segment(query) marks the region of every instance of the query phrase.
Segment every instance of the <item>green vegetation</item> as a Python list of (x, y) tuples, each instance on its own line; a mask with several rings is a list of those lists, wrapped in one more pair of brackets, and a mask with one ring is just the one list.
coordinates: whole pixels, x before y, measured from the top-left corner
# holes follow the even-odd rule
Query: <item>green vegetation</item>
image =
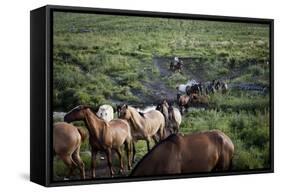
[[(101, 15), (62, 13), (56, 12), (54, 16), (53, 83), (53, 105), (54, 111), (67, 111), (79, 104), (89, 104), (95, 107), (106, 103), (114, 106), (118, 103), (125, 102), (133, 105), (153, 103), (160, 101), (158, 94), (169, 90), (171, 95), (176, 95), (176, 86), (191, 79), (201, 80), (203, 82), (222, 78), (227, 79), (227, 84), (253, 83), (265, 87), (269, 87), (269, 26), (260, 24), (238, 23), (185, 20), (178, 20), (162, 18), (151, 18)], [(209, 108), (205, 110), (196, 109), (185, 114), (180, 130), (184, 133), (188, 133), (206, 130), (219, 129), (228, 134), (235, 144), (234, 170), (245, 170), (269, 167), (269, 94), (264, 93), (234, 89), (225, 94), (217, 93), (209, 97)], [(169, 60), (156, 64), (154, 58), (171, 58), (175, 56), (182, 58), (192, 58), (184, 63), (184, 71), (180, 73), (173, 73), (169, 71)], [(65, 175), (67, 169), (60, 160), (54, 159), (54, 166), (55, 174), (59, 176)], [(140, 141), (137, 145), (137, 160), (146, 154), (146, 142)], [(90, 155), (83, 152), (82, 157), (86, 165), (86, 170), (90, 169)], [(85, 140), (80, 151), (89, 151), (89, 144)], [(83, 122), (78, 125), (84, 126)], [(99, 160), (98, 165), (102, 162)]]
[[(56, 12), (54, 16), (54, 89), (53, 93), (55, 110), (66, 111), (78, 104), (85, 103), (97, 106), (103, 103), (114, 103), (114, 101), (126, 101), (137, 104), (141, 102), (144, 97), (149, 97), (150, 92), (145, 85), (155, 79), (159, 78), (159, 71), (153, 64), (153, 56), (168, 57), (174, 56), (199, 58), (187, 64), (187, 68), (202, 80), (209, 80), (223, 76), (233, 75), (237, 70), (239, 74), (234, 82), (258, 82), (268, 85), (269, 70), (267, 63), (269, 56), (269, 29), (266, 25), (243, 23), (233, 23), (187, 20), (179, 20), (159, 18), (152, 18), (117, 16), (63, 13)], [(180, 82), (184, 83), (187, 79), (194, 77), (183, 74), (176, 74), (171, 76), (166, 76), (160, 79), (166, 83), (169, 88)]]

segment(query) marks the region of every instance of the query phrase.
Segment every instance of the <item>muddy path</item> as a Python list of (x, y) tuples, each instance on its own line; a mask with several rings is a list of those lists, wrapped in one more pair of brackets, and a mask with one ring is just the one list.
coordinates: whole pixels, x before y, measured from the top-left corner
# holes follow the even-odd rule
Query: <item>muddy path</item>
[[(153, 67), (154, 67), (159, 71), (159, 75), (155, 76), (151, 71), (147, 71), (146, 74), (149, 80), (141, 83), (150, 91), (148, 93), (144, 93), (140, 91), (134, 91), (133, 94), (139, 98), (140, 98), (141, 102), (136, 104), (140, 106), (157, 105), (161, 100), (166, 99), (171, 102), (174, 102), (176, 99), (177, 92), (176, 88), (172, 88), (167, 85), (162, 79), (171, 77), (175, 73), (179, 72), (173, 72), (169, 69), (170, 63), (173, 59), (172, 57), (153, 57), (152, 60)], [(208, 71), (213, 70), (209, 64), (206, 64), (207, 61), (201, 58), (191, 57), (184, 57), (180, 59), (183, 60), (183, 68), (181, 72), (182, 75), (187, 77), (190, 80), (194, 79), (194, 80), (203, 82), (204, 85), (212, 80), (208, 78)], [(229, 88), (233, 90), (254, 91), (260, 93), (268, 93), (269, 88), (268, 86), (255, 83), (242, 82), (244, 83), (232, 83), (232, 80), (240, 76), (247, 67), (252, 63), (244, 63), (240, 68), (236, 68), (230, 71), (228, 75), (218, 77), (216, 80), (221, 80), (229, 82), (228, 84)], [(184, 84), (187, 82), (182, 82), (180, 83)]]
[[(177, 93), (176, 87), (174, 88), (169, 87), (162, 79), (166, 77), (168, 77), (172, 76), (175, 72), (172, 72), (169, 68), (170, 62), (174, 58), (170, 57), (153, 57), (152, 62), (154, 66), (159, 72), (159, 78), (154, 77), (152, 73), (148, 73), (149, 81), (150, 82), (143, 82), (146, 87), (150, 92), (148, 97), (140, 94), (141, 93), (136, 93), (137, 96), (144, 99), (145, 102), (146, 100), (146, 104), (156, 104), (161, 100), (166, 99), (171, 102), (175, 101)], [(182, 70), (180, 74), (187, 75), (190, 79), (194, 79), (198, 81), (204, 81), (204, 77), (205, 75), (203, 66), (198, 61), (201, 59), (197, 58), (181, 58), (183, 61), (185, 65)], [(189, 64), (193, 62), (194, 64), (194, 61), (197, 61), (198, 63), (195, 70), (193, 70), (189, 68)], [(183, 82), (181, 83), (185, 83), (187, 82)]]
[[(184, 64), (182, 69), (181, 74), (189, 77), (189, 81), (193, 79), (197, 81), (206, 82), (210, 81), (210, 79), (206, 79), (208, 70), (204, 64), (205, 61), (200, 58), (185, 57), (187, 58), (181, 58)], [(235, 79), (235, 78), (240, 76), (245, 69), (251, 64), (250, 60), (249, 63), (245, 63), (239, 68), (233, 69), (230, 74), (215, 79), (218, 80), (230, 81), (229, 88), (234, 89), (249, 91), (255, 91), (263, 93), (268, 92), (269, 87), (265, 85), (254, 83), (242, 82), (244, 83), (231, 83), (231, 80)], [(160, 77), (164, 77), (171, 76), (174, 72), (170, 71), (169, 68), (170, 62), (174, 59), (171, 57), (153, 57), (153, 64), (159, 69)], [(167, 87), (165, 83), (160, 80), (155, 83), (156, 86), (152, 86), (152, 88), (161, 90), (169, 98), (174, 98), (177, 92), (176, 89), (172, 89)], [(185, 82), (181, 82), (184, 84)]]
[[(203, 81), (205, 80), (204, 76), (206, 76), (205, 72), (203, 65), (203, 61), (199, 58), (185, 57), (187, 58), (181, 58), (181, 59), (183, 62), (183, 68), (181, 72), (181, 74), (186, 75), (191, 79), (194, 79), (198, 81)], [(157, 67), (158, 67), (160, 74), (160, 76), (170, 76), (175, 72), (172, 72), (169, 68), (170, 62), (174, 59), (171, 57), (154, 57), (153, 60), (153, 64)], [(196, 63), (195, 68), (194, 68), (193, 64)]]

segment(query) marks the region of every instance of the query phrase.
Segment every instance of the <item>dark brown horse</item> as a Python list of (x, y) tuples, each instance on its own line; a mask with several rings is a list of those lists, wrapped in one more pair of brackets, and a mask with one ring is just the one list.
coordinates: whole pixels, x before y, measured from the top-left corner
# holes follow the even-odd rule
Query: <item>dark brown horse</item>
[(213, 131), (201, 132), (187, 135), (173, 134), (158, 144), (147, 154), (140, 160), (131, 173), (131, 176), (152, 176), (174, 174), (180, 174), (201, 172), (222, 171), (228, 170), (230, 169), (235, 147), (229, 137), (222, 132), (217, 130)]
[(80, 157), (80, 148), (82, 141), (84, 141), (87, 136), (87, 132), (83, 130), (83, 129), (64, 122), (58, 122), (53, 125), (53, 147), (54, 151), (59, 158), (63, 160), (63, 162), (67, 165), (69, 169), (69, 175), (68, 173), (69, 178), (71, 176), (74, 169), (74, 168), (78, 167), (80, 171), (80, 175), (82, 179), (85, 179), (85, 175), (84, 164)]
[(189, 106), (190, 97), (187, 95), (182, 95), (178, 94), (177, 97), (177, 101), (180, 111), (181, 115), (183, 115), (184, 110), (188, 108)]
[(198, 84), (195, 84), (191, 86), (187, 86), (186, 89), (186, 94), (189, 95), (193, 94), (194, 93), (199, 94), (200, 92), (200, 88)]
[(121, 147), (122, 147), (124, 143), (127, 150), (128, 166), (129, 170), (131, 167), (131, 146), (132, 138), (129, 125), (126, 121), (119, 119), (115, 119), (108, 122), (100, 118), (94, 113), (89, 109), (91, 108), (87, 106), (81, 105), (76, 107), (66, 114), (63, 121), (69, 122), (83, 120), (85, 123), (90, 134), (89, 140), (92, 150), (92, 177), (95, 178), (96, 157), (97, 151), (102, 151), (106, 153), (111, 176), (113, 176), (114, 172), (112, 166), (111, 154), (113, 148), (117, 153), (120, 160), (120, 172), (123, 173), (123, 156), (121, 151)]

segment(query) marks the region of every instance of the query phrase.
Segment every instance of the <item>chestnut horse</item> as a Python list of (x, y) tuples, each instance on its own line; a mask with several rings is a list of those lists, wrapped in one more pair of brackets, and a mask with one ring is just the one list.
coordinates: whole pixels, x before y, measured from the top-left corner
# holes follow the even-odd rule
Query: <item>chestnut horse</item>
[(208, 108), (209, 104), (209, 97), (206, 95), (201, 95), (193, 93), (194, 94), (192, 94), (188, 97), (190, 97), (189, 103), (189, 107), (202, 107), (206, 109)]
[[(119, 107), (118, 111), (119, 117), (128, 121), (131, 127), (131, 133), (135, 143), (138, 140), (146, 140), (147, 144), (147, 151), (149, 151), (150, 147), (149, 143), (152, 137), (156, 144), (157, 142), (157, 134), (159, 135), (160, 139), (160, 140), (164, 139), (164, 135), (165, 121), (164, 117), (161, 112), (160, 112), (156, 110), (149, 110), (151, 111), (145, 113), (139, 112), (134, 108), (130, 106), (126, 105), (122, 105), (124, 106)], [(133, 148), (133, 161), (136, 153), (134, 145)]]
[(183, 95), (177, 94), (177, 102), (180, 109), (181, 116), (182, 114), (183, 116), (184, 109), (187, 109), (189, 106), (190, 98), (191, 97), (187, 95)]
[(63, 161), (69, 168), (69, 172), (68, 176), (71, 176), (74, 169), (74, 168), (78, 167), (80, 171), (80, 175), (82, 179), (85, 179), (85, 175), (84, 164), (80, 157), (79, 152), (80, 154), (80, 148), (82, 141), (84, 141), (87, 136), (87, 134), (83, 129), (64, 122), (58, 122), (53, 125), (53, 147), (54, 151), (59, 158), (63, 160)]
[(148, 153), (143, 157), (131, 172), (131, 176), (151, 176), (173, 174), (181, 174), (201, 172), (222, 171), (229, 170), (231, 167), (232, 160), (234, 153), (234, 146), (229, 137), (219, 130), (215, 130), (211, 131), (202, 132), (185, 135), (177, 134), (173, 134), (158, 144)]
[(115, 174), (112, 167), (112, 161), (111, 157), (112, 149), (116, 151), (119, 157), (120, 161), (120, 172), (123, 173), (123, 156), (121, 151), (121, 147), (122, 147), (124, 143), (127, 151), (128, 165), (128, 169), (131, 169), (131, 145), (132, 139), (130, 131), (130, 127), (128, 123), (121, 119), (114, 119), (108, 122), (100, 118), (94, 113), (91, 111), (89, 106), (81, 105), (76, 107), (66, 114), (64, 118), (65, 121), (68, 122), (83, 120), (85, 123), (90, 134), (89, 140), (92, 150), (92, 177), (95, 178), (96, 156), (98, 151), (102, 151), (106, 153), (109, 168), (111, 177)]

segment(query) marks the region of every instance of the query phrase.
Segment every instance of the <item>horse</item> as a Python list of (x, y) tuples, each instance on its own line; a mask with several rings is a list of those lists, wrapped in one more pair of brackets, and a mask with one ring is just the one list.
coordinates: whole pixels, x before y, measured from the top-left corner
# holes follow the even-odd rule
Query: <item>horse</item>
[(217, 90), (215, 86), (215, 81), (214, 79), (211, 83), (209, 82), (208, 82), (206, 87), (205, 90), (205, 91), (207, 95), (211, 93), (214, 94), (216, 91)]
[(119, 107), (119, 112), (118, 117), (122, 119), (124, 119), (128, 121), (131, 127), (131, 133), (134, 141), (133, 144), (133, 161), (135, 160), (135, 156), (136, 152), (134, 144), (137, 140), (145, 140), (147, 144), (147, 151), (151, 150), (150, 149), (150, 145), (149, 143), (151, 139), (152, 138), (156, 144), (158, 142), (157, 137), (159, 134), (160, 140), (164, 139), (165, 118), (164, 117), (161, 112), (160, 112), (156, 110), (150, 110), (149, 112), (143, 113), (139, 112), (134, 108), (125, 104), (124, 105)]
[(178, 133), (179, 131), (180, 126), (182, 119), (180, 111), (176, 108), (170, 105), (168, 108), (168, 117), (169, 121), (168, 122), (168, 126), (171, 130), (171, 133)]
[(189, 95), (194, 93), (198, 94), (202, 94), (202, 85), (200, 84), (194, 84), (191, 86), (187, 86), (186, 89), (186, 94)]
[(211, 131), (201, 132), (186, 135), (180, 134), (173, 134), (159, 143), (148, 153), (142, 158), (131, 172), (130, 176), (156, 176), (174, 174), (180, 174), (209, 172), (214, 171), (213, 172), (230, 170), (234, 153), (234, 146), (230, 138), (222, 132), (218, 130)]
[(190, 95), (189, 106), (190, 107), (204, 107), (206, 109), (209, 105), (209, 100), (208, 96), (204, 95), (201, 95), (193, 93), (193, 94)]
[(181, 116), (182, 114), (183, 116), (184, 109), (187, 109), (189, 106), (190, 98), (191, 97), (187, 95), (183, 95), (177, 94), (177, 102), (180, 109)]
[(181, 123), (182, 119), (181, 114), (178, 108), (174, 107), (171, 104), (170, 106), (166, 100), (163, 100), (162, 102), (157, 105), (156, 110), (160, 111), (164, 116), (165, 117), (166, 131), (168, 131), (170, 133), (174, 133), (179, 131), (179, 127)]
[(112, 166), (112, 162), (111, 157), (112, 150), (116, 151), (120, 161), (120, 172), (123, 173), (123, 156), (121, 151), (121, 147), (125, 144), (126, 149), (127, 153), (128, 165), (128, 169), (131, 169), (131, 146), (132, 138), (129, 124), (125, 121), (121, 119), (114, 119), (108, 122), (100, 118), (94, 113), (91, 110), (89, 106), (83, 105), (79, 105), (66, 114), (63, 121), (69, 122), (83, 120), (90, 134), (89, 142), (91, 146), (92, 154), (92, 177), (95, 178), (96, 157), (98, 150), (106, 153), (108, 165), (110, 172), (111, 177), (113, 177), (114, 173)]
[(181, 72), (181, 71), (183, 67), (183, 61), (178, 59), (178, 60), (171, 61), (170, 64), (170, 70), (174, 72), (176, 71)]
[(223, 94), (227, 93), (228, 89), (228, 86), (226, 82), (222, 82), (221, 85), (221, 89)]
[(215, 82), (213, 81), (215, 83), (213, 83), (216, 90), (217, 91), (221, 91), (222, 93), (226, 93), (228, 89), (227, 83), (223, 81), (219, 80)]
[(99, 108), (98, 113), (97, 111), (97, 116), (98, 116), (108, 122), (112, 120), (113, 120), (114, 116), (114, 111), (112, 106), (108, 105), (101, 105)]
[(80, 149), (81, 143), (85, 140), (87, 136), (87, 132), (85, 132), (82, 128), (73, 126), (74, 125), (63, 122), (58, 122), (53, 125), (53, 148), (56, 155), (66, 164), (69, 169), (69, 175), (68, 173), (69, 178), (72, 174), (75, 168), (78, 167), (80, 171), (80, 177), (85, 180), (85, 167), (83, 162), (80, 157)]
[(181, 84), (176, 87), (177, 91), (182, 93), (186, 93), (187, 90), (191, 88), (192, 85), (198, 84), (199, 83), (195, 80), (191, 80), (189, 81), (185, 84)]

